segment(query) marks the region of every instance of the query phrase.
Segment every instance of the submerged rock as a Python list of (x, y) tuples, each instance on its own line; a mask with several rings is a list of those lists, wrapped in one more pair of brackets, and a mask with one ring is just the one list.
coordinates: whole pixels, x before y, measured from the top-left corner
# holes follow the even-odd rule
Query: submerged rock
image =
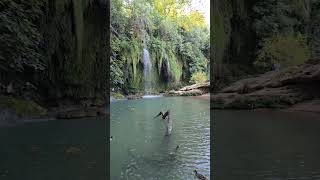
[(65, 154), (69, 156), (79, 156), (81, 152), (81, 149), (76, 147), (70, 147), (66, 149), (65, 150)]

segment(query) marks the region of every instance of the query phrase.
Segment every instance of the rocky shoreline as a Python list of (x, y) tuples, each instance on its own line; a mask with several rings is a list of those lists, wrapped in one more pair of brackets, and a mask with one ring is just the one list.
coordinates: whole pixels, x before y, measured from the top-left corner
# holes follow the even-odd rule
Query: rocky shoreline
[(101, 116), (105, 116), (108, 114), (106, 104), (102, 101), (91, 101), (81, 102), (78, 104), (72, 101), (66, 101), (68, 100), (58, 102), (56, 106), (43, 107), (33, 101), (11, 96), (0, 96), (0, 127), (14, 126), (20, 124), (31, 122), (37, 122), (53, 120), (62, 119), (72, 119), (94, 117)]
[(206, 81), (206, 82), (195, 84), (188, 86), (182, 88), (178, 90), (172, 90), (168, 92), (165, 93), (165, 96), (200, 96), (206, 94), (208, 94), (210, 91), (210, 81)]
[[(307, 63), (293, 67), (288, 68), (281, 71), (276, 71), (268, 72), (260, 76), (252, 78), (243, 79), (234, 83), (218, 92), (211, 95), (211, 109), (255, 109), (266, 108), (283, 109), (292, 107), (298, 104), (319, 99), (320, 97), (320, 61), (310, 60)], [(320, 106), (316, 107), (320, 109)], [(300, 108), (296, 108), (297, 111)]]
[[(210, 87), (210, 81), (206, 81), (206, 82), (194, 84), (189, 86), (184, 87), (178, 90), (171, 90), (164, 93), (163, 96), (193, 96), (201, 98), (209, 99)], [(112, 94), (110, 98), (111, 102), (113, 99), (124, 100), (122, 99), (127, 100), (139, 99), (143, 98), (144, 94), (142, 93), (132, 94), (125, 96), (119, 93), (112, 92), (111, 94)], [(152, 93), (152, 95), (160, 95), (160, 93)]]
[(300, 103), (286, 109), (284, 110), (287, 112), (298, 112), (296, 111), (305, 112), (319, 113), (320, 115), (320, 99), (316, 99), (318, 100), (313, 100)]

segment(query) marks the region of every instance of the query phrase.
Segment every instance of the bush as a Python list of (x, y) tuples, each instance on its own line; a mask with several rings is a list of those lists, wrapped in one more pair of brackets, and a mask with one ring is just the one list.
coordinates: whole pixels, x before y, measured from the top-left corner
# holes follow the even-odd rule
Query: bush
[(301, 64), (310, 57), (310, 50), (306, 42), (306, 38), (300, 34), (295, 35), (291, 33), (287, 34), (277, 34), (263, 40), (262, 48), (258, 52), (257, 60), (254, 63), (255, 66), (260, 69), (265, 71), (272, 70), (273, 64), (277, 63), (281, 65), (282, 67), (286, 67)]
[(111, 96), (117, 99), (121, 99), (125, 98), (125, 96), (118, 92), (111, 92)]
[(201, 83), (206, 81), (207, 80), (207, 76), (206, 73), (202, 72), (197, 72), (193, 73), (191, 78), (190, 83)]

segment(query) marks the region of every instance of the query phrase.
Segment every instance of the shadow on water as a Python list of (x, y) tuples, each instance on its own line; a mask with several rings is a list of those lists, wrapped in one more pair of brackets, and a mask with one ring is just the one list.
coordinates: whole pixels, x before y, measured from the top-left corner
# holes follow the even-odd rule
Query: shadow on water
[(267, 180), (302, 179), (320, 179), (320, 145), (319, 141), (320, 133), (320, 115), (307, 113), (293, 113), (274, 111), (263, 112), (243, 111), (211, 111), (211, 117), (214, 122), (214, 141), (213, 145), (214, 151), (214, 167), (215, 171), (213, 172), (215, 179), (242, 180)]
[(61, 120), (42, 122), (38, 122), (21, 125), (15, 127), (3, 128), (0, 129), (0, 140), (1, 144), (0, 153), (0, 179), (3, 180), (57, 180), (69, 180), (73, 179), (82, 180), (105, 180), (107, 175), (106, 164), (106, 152), (110, 151), (106, 147), (106, 136), (107, 119), (103, 118), (91, 118), (89, 119)]

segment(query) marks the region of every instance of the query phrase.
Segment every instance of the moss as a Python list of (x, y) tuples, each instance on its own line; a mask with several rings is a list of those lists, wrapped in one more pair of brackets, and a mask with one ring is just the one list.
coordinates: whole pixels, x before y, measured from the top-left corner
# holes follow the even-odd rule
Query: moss
[(77, 58), (78, 62), (81, 62), (82, 54), (82, 49), (84, 25), (83, 13), (82, 0), (73, 0), (73, 10), (75, 22), (76, 30), (77, 48)]
[(213, 27), (212, 25), (213, 31), (213, 42), (214, 44), (213, 49), (215, 53), (214, 54), (214, 58), (217, 63), (221, 63), (226, 55), (225, 53), (227, 46), (229, 42), (231, 30), (231, 25), (230, 20), (233, 14), (232, 2), (228, 1), (224, 2), (217, 0), (214, 7), (215, 8), (213, 16)]
[(223, 56), (224, 56), (224, 52), (226, 48), (227, 40), (227, 35), (225, 32), (223, 21), (223, 17), (221, 15), (217, 14), (213, 16), (214, 22), (213, 20), (214, 24), (213, 23), (214, 31), (214, 52), (214, 59), (218, 62), (222, 62)]
[(176, 83), (180, 81), (182, 73), (182, 70), (183, 62), (179, 62), (179, 61), (176, 56), (177, 56), (173, 50), (175, 48), (172, 48), (170, 44), (167, 44), (167, 43), (156, 38), (155, 38), (153, 43), (155, 44), (154, 47), (150, 49), (151, 53), (151, 57), (153, 62), (153, 66), (157, 68), (157, 71), (158, 75), (153, 79), (155, 80), (160, 77), (161, 73), (161, 66), (162, 68), (164, 62), (168, 62), (169, 64), (169, 69), (168, 69), (171, 75), (171, 79), (173, 83)]
[(116, 92), (111, 92), (111, 96), (117, 99), (121, 99), (125, 98), (124, 95), (120, 94), (122, 93)]
[(178, 61), (177, 63), (177, 59), (174, 53), (170, 51), (168, 59), (169, 61), (170, 72), (172, 77), (172, 81), (175, 83), (176, 83), (181, 80), (180, 79), (182, 74), (182, 67), (180, 67)]
[(142, 69), (139, 65), (136, 69), (135, 75), (134, 76), (131, 80), (130, 84), (131, 88), (132, 88), (139, 90), (143, 90), (144, 88), (144, 78), (143, 67)]
[[(229, 67), (230, 64), (250, 64), (254, 57), (253, 57), (252, 53), (256, 47), (255, 36), (252, 32), (251, 19), (248, 15), (252, 10), (251, 6), (255, 3), (253, 1), (243, 0), (234, 1), (230, 0), (215, 0), (214, 2), (212, 24), (211, 29), (212, 27), (213, 36), (211, 36), (211, 40), (213, 43), (212, 49), (213, 53), (214, 63), (211, 69), (212, 78), (223, 81), (228, 77), (225, 73), (228, 73), (224, 67)], [(234, 22), (233, 19), (238, 19)]]
[(46, 83), (46, 89), (55, 89), (49, 94), (50, 98), (65, 97), (76, 99), (84, 97), (90, 97), (107, 92), (107, 82), (109, 73), (107, 71), (107, 51), (104, 51), (108, 44), (107, 36), (106, 32), (109, 25), (107, 20), (108, 18), (103, 5), (95, 0), (83, 0), (79, 1), (73, 0), (56, 0), (48, 6), (43, 18), (40, 29), (45, 39), (43, 40), (47, 46), (44, 50), (44, 55), (47, 59), (47, 70), (43, 79)]
[(36, 103), (30, 100), (26, 100), (18, 98), (10, 97), (0, 97), (0, 107), (3, 108), (7, 108), (13, 110), (18, 114), (20, 115), (35, 116), (43, 116), (47, 114), (47, 110)]

